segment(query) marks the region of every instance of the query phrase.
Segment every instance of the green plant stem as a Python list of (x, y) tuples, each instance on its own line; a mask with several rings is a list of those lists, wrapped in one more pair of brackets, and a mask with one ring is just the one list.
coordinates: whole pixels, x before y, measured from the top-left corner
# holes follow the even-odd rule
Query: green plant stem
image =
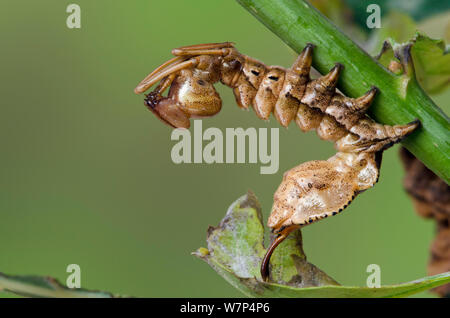
[(351, 97), (361, 96), (373, 85), (379, 88), (379, 93), (374, 103), (370, 108), (369, 115), (378, 122), (386, 124), (404, 124), (419, 118), (423, 126), (403, 141), (403, 145), (409, 150), (429, 168), (450, 185), (450, 129), (449, 118), (439, 109), (422, 89), (416, 81), (413, 72), (406, 75), (395, 75), (382, 66), (349, 38), (341, 32), (325, 17), (308, 3), (302, 0), (237, 0), (240, 4), (278, 36), (294, 50), (299, 53), (308, 42), (316, 45), (314, 52), (313, 66), (323, 74), (327, 73), (336, 62), (342, 63), (345, 67), (337, 87), (344, 93)]

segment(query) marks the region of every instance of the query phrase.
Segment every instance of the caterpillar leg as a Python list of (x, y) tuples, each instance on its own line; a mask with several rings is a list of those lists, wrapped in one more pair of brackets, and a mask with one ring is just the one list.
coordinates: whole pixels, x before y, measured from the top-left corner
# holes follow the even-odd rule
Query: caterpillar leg
[(194, 45), (181, 47), (172, 50), (172, 54), (176, 56), (184, 56), (189, 55), (187, 56), (202, 55), (226, 55), (229, 51), (225, 49), (234, 48), (234, 43), (230, 42), (224, 42), (222, 43), (211, 43)]
[(178, 72), (183, 69), (194, 67), (198, 64), (198, 58), (193, 58), (186, 61), (186, 57), (175, 57), (160, 66), (142, 80), (134, 90), (137, 95), (144, 92), (159, 81), (170, 75)]

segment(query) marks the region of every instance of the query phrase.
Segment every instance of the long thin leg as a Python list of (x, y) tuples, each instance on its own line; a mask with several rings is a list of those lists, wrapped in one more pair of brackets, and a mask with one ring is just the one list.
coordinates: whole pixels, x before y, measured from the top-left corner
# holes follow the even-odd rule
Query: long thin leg
[(228, 49), (233, 48), (234, 44), (230, 42), (226, 42), (222, 43), (214, 43), (194, 45), (190, 46), (186, 46), (178, 48), (172, 50), (172, 54), (177, 56), (196, 55), (225, 55), (228, 53)]
[(147, 76), (143, 81), (147, 80), (149, 77), (153, 76), (157, 73), (161, 72), (165, 68), (169, 67), (169, 65), (176, 64), (178, 64), (185, 60), (187, 58), (179, 57), (177, 56), (167, 61), (158, 67), (148, 75)]
[(157, 68), (143, 79), (135, 89), (135, 93), (139, 94), (145, 91), (155, 83), (172, 73), (176, 72), (184, 68), (196, 65), (199, 61), (197, 59), (193, 60), (187, 60), (190, 56), (203, 55), (203, 54), (210, 55), (226, 55), (229, 51), (225, 49), (233, 48), (234, 44), (231, 42), (226, 42), (222, 43), (215, 43), (203, 44), (181, 47), (173, 50), (172, 53), (177, 56), (164, 63)]
[(212, 50), (208, 49), (196, 50), (198, 49), (188, 50), (182, 50), (174, 49), (173, 51), (172, 49), (172, 54), (178, 56), (184, 56), (203, 55), (226, 55), (229, 51), (225, 49), (214, 49)]
[(173, 73), (175, 73), (183, 69), (191, 67), (197, 65), (199, 59), (195, 58), (176, 64), (172, 65), (157, 73), (151, 72), (154, 74), (148, 76), (142, 81), (138, 85), (135, 89), (135, 93), (139, 94), (145, 91), (157, 82)]
[(141, 89), (138, 89), (142, 84), (147, 82), (151, 79), (165, 70), (178, 64), (186, 60), (186, 57), (174, 57), (161, 65), (149, 74), (139, 83), (138, 87), (135, 88), (135, 93), (140, 94), (138, 93), (142, 93)]
[(158, 85), (152, 93), (160, 95), (171, 85), (176, 76), (176, 75), (174, 72), (167, 77), (164, 78)]
[(224, 42), (220, 43), (211, 43), (199, 44), (187, 46), (176, 48), (176, 50), (181, 50), (200, 49), (207, 49), (226, 48), (230, 48), (234, 47), (234, 43), (232, 42)]

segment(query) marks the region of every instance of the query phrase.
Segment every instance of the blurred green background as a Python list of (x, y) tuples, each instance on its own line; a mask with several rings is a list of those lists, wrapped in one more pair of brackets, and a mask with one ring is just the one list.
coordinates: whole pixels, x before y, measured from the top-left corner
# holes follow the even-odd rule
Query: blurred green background
[[(134, 94), (133, 89), (144, 76), (169, 58), (172, 47), (211, 42), (234, 41), (241, 52), (271, 64), (290, 66), (296, 55), (234, 1), (181, 0), (163, 1), (73, 1), (81, 6), (82, 29), (68, 29), (66, 8), (70, 1), (25, 1), (2, 1), (0, 13), (1, 67), (0, 168), (0, 271), (9, 274), (51, 275), (65, 282), (67, 265), (73, 263), (81, 265), (82, 288), (99, 289), (127, 295), (150, 297), (229, 297), (242, 296), (207, 265), (189, 254), (205, 243), (207, 226), (218, 224), (230, 204), (249, 189), (253, 190), (261, 201), (265, 219), (270, 212), (273, 193), (279, 185), (283, 172), (305, 161), (329, 158), (334, 152), (332, 144), (320, 140), (315, 133), (303, 133), (293, 125), (286, 129), (280, 128), (280, 169), (276, 175), (259, 175), (259, 164), (175, 165), (171, 160), (170, 128), (160, 123), (143, 105), (143, 97)], [(434, 234), (433, 223), (417, 217), (402, 187), (403, 171), (396, 146), (385, 153), (380, 181), (373, 189), (362, 195), (341, 215), (303, 229), (305, 250), (309, 260), (344, 285), (366, 285), (366, 267), (372, 263), (380, 265), (382, 284), (400, 283), (425, 276), (430, 244)], [(268, 123), (258, 120), (253, 112), (242, 111), (236, 106), (231, 89), (217, 85), (223, 100), (223, 111), (217, 116), (203, 121), (203, 127), (280, 127), (273, 118)], [(434, 98), (441, 107), (450, 101), (449, 91)], [(442, 37), (440, 27), (426, 27), (430, 36)], [(1, 298), (11, 296), (0, 292)]]

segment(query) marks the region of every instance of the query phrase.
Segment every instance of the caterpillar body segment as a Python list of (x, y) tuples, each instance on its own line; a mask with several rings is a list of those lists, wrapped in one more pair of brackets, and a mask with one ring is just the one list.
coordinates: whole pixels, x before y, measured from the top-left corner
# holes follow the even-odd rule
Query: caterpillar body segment
[[(135, 93), (142, 93), (159, 82), (155, 89), (145, 96), (145, 105), (162, 121), (175, 128), (190, 128), (190, 118), (213, 116), (221, 110), (222, 104), (213, 84), (219, 82), (232, 88), (239, 107), (246, 109), (252, 106), (257, 116), (266, 121), (272, 113), (281, 126), (287, 127), (293, 120), (302, 131), (315, 130), (321, 139), (334, 142), (338, 153), (327, 160), (306, 162), (286, 172), (280, 185), (274, 196), (274, 202), (268, 225), (277, 236), (268, 249), (261, 266), (261, 276), (265, 281), (270, 277), (269, 264), (271, 253), (293, 230), (339, 213), (348, 206), (357, 195), (374, 185), (378, 181), (382, 152), (411, 133), (421, 124), (417, 120), (405, 125), (382, 125), (365, 115), (377, 93), (377, 88), (373, 87), (363, 96), (356, 98), (347, 97), (335, 90), (343, 65), (336, 63), (329, 73), (315, 79), (310, 79), (313, 45), (308, 43), (291, 67), (287, 69), (279, 66), (267, 66), (261, 62), (238, 52), (231, 42), (187, 46), (171, 50), (175, 57), (160, 66), (147, 76), (135, 89)], [(167, 96), (162, 95), (169, 88)]]
[[(173, 127), (188, 128), (190, 118), (211, 117), (220, 111), (222, 102), (214, 87), (215, 83), (219, 82), (232, 88), (238, 105), (242, 108), (253, 107), (257, 116), (266, 121), (272, 113), (282, 126), (286, 127), (294, 120), (302, 131), (316, 130), (321, 139), (333, 141), (338, 151), (347, 152), (374, 152), (398, 141), (415, 128), (416, 124), (391, 126), (378, 124), (367, 116), (366, 112), (378, 91), (375, 87), (359, 98), (349, 98), (337, 92), (335, 88), (343, 66), (338, 63), (325, 75), (314, 80), (309, 77), (312, 60), (313, 44), (307, 45), (290, 69), (277, 66), (267, 66), (261, 62), (238, 52), (230, 42), (181, 47), (172, 51), (176, 57), (163, 64), (145, 78), (135, 89), (135, 93), (142, 93), (160, 80), (161, 82), (154, 91), (147, 95), (146, 104), (161, 120)], [(167, 98), (161, 94), (170, 86)]]
[(377, 182), (379, 175), (380, 155), (375, 153), (345, 153), (339, 152), (328, 160), (310, 161), (302, 164), (290, 170), (285, 173), (281, 184), (275, 193), (272, 212), (268, 220), (268, 224), (275, 234), (293, 225), (303, 226), (339, 213), (349, 205), (358, 194), (371, 187)]

